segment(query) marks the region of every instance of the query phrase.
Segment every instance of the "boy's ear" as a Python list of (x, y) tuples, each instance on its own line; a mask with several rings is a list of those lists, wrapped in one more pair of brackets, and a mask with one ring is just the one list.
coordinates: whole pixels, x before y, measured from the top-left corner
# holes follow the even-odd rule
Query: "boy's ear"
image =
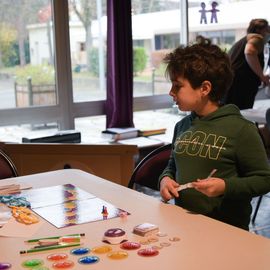
[(201, 85), (201, 93), (204, 95), (202, 96), (207, 96), (210, 92), (212, 90), (212, 86), (211, 82), (206, 80), (207, 81), (203, 81)]

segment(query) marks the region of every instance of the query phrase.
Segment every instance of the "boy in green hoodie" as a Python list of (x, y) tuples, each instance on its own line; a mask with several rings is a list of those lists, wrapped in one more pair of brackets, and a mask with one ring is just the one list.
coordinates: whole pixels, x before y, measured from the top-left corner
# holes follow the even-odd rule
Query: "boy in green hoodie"
[[(192, 113), (184, 118), (176, 124), (174, 132), (172, 154), (167, 166), (160, 177), (159, 182), (161, 196), (166, 201), (174, 197), (176, 204), (188, 210), (208, 216), (235, 226), (248, 230), (252, 208), (250, 203), (252, 198), (270, 192), (270, 169), (264, 147), (256, 126), (241, 115), (239, 109), (233, 104), (224, 105), (220, 102), (231, 84), (233, 76), (229, 59), (226, 53), (216, 46), (211, 44), (209, 40), (202, 39), (201, 43), (185, 47), (179, 47), (165, 57), (165, 62), (167, 66), (166, 73), (172, 83), (170, 94), (181, 111), (191, 111)], [(209, 173), (215, 169), (215, 174), (209, 177)], [(188, 188), (182, 189), (186, 183)]]

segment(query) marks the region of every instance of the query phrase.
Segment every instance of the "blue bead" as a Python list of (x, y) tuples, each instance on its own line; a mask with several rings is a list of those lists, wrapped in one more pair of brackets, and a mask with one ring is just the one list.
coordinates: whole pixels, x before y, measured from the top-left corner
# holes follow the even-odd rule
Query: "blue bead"
[(76, 255), (81, 255), (86, 254), (91, 250), (88, 248), (75, 248), (77, 249), (72, 249), (71, 252), (71, 254)]
[(78, 261), (79, 263), (84, 264), (93, 264), (99, 262), (99, 257), (95, 256), (87, 256), (80, 258)]

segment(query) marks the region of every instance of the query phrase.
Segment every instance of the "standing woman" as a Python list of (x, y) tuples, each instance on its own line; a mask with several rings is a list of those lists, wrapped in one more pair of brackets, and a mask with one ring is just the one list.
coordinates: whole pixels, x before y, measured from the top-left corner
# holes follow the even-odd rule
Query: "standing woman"
[(269, 33), (270, 31), (268, 21), (264, 19), (252, 19), (247, 30), (247, 35), (234, 44), (229, 53), (234, 73), (234, 77), (233, 82), (224, 101), (227, 104), (231, 103), (237, 105), (241, 111), (241, 109), (253, 108), (254, 101), (260, 85), (262, 82), (265, 86), (269, 85), (269, 75), (264, 75), (263, 71), (264, 65), (264, 46), (267, 42), (269, 38)]

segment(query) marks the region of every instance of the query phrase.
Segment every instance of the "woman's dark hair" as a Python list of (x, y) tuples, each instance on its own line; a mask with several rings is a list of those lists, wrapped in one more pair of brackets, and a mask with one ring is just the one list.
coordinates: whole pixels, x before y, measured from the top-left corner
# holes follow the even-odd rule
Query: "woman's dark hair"
[(179, 77), (187, 79), (193, 88), (199, 88), (205, 80), (209, 81), (212, 85), (212, 89), (209, 95), (210, 100), (219, 102), (226, 93), (232, 82), (233, 74), (230, 61), (228, 55), (217, 46), (211, 44), (211, 41), (200, 36), (197, 40), (197, 44), (190, 45), (185, 47), (181, 46), (177, 48), (172, 52), (166, 55), (164, 59), (164, 63), (167, 64), (165, 75), (168, 78), (172, 81), (175, 81)]
[(252, 20), (251, 20), (248, 29), (247, 27), (247, 31), (248, 35), (250, 33), (258, 33), (262, 30), (268, 27), (269, 27), (268, 21), (264, 19), (254, 19)]

